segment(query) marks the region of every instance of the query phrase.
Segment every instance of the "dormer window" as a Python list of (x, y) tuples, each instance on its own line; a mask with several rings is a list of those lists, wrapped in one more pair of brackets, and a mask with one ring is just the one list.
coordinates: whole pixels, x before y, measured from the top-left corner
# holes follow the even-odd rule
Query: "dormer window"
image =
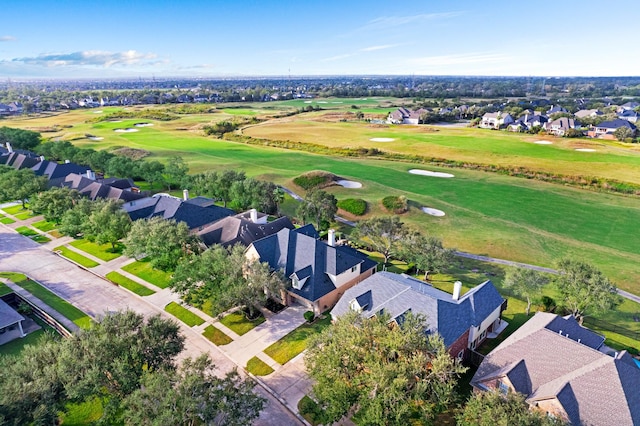
[(308, 278), (297, 279), (299, 278), (294, 274), (292, 277), (292, 286), (294, 289), (301, 290), (305, 283)]
[(350, 309), (357, 312), (361, 312), (363, 310), (356, 299), (353, 299), (350, 303)]

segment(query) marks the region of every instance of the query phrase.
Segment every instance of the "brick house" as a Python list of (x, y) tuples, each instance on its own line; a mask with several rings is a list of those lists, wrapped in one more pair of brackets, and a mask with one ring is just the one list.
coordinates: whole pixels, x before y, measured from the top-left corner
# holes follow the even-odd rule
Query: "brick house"
[(460, 297), (461, 283), (456, 283), (453, 295), (435, 288), (428, 283), (403, 274), (401, 275), (388, 272), (379, 272), (346, 291), (331, 313), (334, 320), (353, 309), (368, 317), (381, 313), (389, 314), (392, 320), (400, 323), (407, 312), (426, 315), (428, 325), (426, 333), (439, 333), (443, 338), (450, 355), (461, 360), (468, 359), (469, 351), (478, 347), (490, 333), (499, 333), (508, 324), (501, 320), (501, 313), (506, 307), (506, 301), (498, 292), (490, 280), (475, 287)]

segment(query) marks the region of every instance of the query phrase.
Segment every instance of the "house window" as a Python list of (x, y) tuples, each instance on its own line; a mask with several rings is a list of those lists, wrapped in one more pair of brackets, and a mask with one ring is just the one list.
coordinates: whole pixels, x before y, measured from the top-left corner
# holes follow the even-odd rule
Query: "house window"
[(359, 312), (361, 311), (361, 308), (357, 301), (355, 299), (350, 302), (350, 309), (354, 311)]
[(478, 339), (478, 342), (482, 342), (485, 338), (487, 334), (487, 330), (485, 330), (487, 329), (483, 330)]
[(456, 357), (459, 362), (462, 362), (464, 358), (464, 350), (460, 350), (462, 351), (459, 351)]
[(353, 273), (357, 271), (357, 266), (358, 265), (354, 266), (351, 268), (351, 272)]
[(506, 395), (509, 391), (509, 386), (505, 383), (501, 381), (499, 381), (498, 384), (498, 390), (501, 394)]

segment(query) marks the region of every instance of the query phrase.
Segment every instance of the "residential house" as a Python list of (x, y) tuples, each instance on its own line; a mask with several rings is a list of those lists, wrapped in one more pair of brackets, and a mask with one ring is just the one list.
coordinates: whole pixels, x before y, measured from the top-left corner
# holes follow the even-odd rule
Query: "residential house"
[(581, 326), (572, 316), (562, 317), (549, 313), (539, 312), (511, 335), (485, 357), (471, 381), (474, 391), (518, 392), (524, 395), (531, 408), (565, 420), (574, 425), (606, 426), (615, 425), (640, 425), (640, 370), (626, 351), (616, 352), (612, 356), (601, 351), (605, 338)]
[(388, 117), (387, 122), (391, 124), (420, 124), (420, 117), (428, 111), (421, 108), (417, 110), (410, 110), (404, 107), (400, 107), (395, 111), (391, 112)]
[(379, 272), (346, 291), (331, 313), (334, 320), (353, 309), (368, 317), (383, 313), (388, 314), (392, 321), (400, 323), (408, 312), (425, 315), (427, 320), (427, 333), (440, 333), (451, 356), (463, 360), (467, 359), (470, 351), (476, 349), (492, 333), (496, 335), (506, 327), (507, 323), (501, 320), (501, 313), (506, 307), (506, 301), (489, 280), (473, 288), (461, 296), (461, 282), (456, 282), (453, 295), (435, 288), (431, 284), (403, 274), (401, 275), (388, 272)]
[(632, 123), (626, 120), (620, 119), (615, 119), (617, 120), (606, 121), (592, 127), (588, 132), (588, 136), (594, 138), (599, 138), (604, 139), (615, 140), (616, 138), (614, 134), (616, 130), (622, 127), (627, 127), (632, 131), (632, 135), (636, 134), (637, 130), (636, 126)]
[(92, 200), (101, 199), (106, 199), (121, 200), (126, 203), (134, 203), (138, 200), (144, 199), (146, 196), (128, 189), (122, 189), (100, 182), (95, 179), (95, 174), (89, 169), (86, 174), (71, 173), (66, 175), (61, 185), (76, 190), (82, 195), (87, 197)]
[(574, 129), (580, 126), (580, 123), (570, 118), (562, 117), (547, 123), (543, 126), (546, 131), (551, 134), (558, 136), (564, 136), (566, 132), (570, 129)]
[(10, 115), (11, 113), (11, 109), (8, 105), (1, 103), (0, 104), (0, 116), (6, 115)]
[(622, 105), (617, 108), (617, 112), (619, 113), (630, 110), (634, 110), (639, 107), (640, 107), (640, 103), (633, 101), (632, 102), (628, 102)]
[(23, 330), (22, 323), (25, 319), (21, 314), (16, 311), (4, 301), (0, 298), (0, 345), (1, 345), (15, 339), (25, 337), (26, 335)]
[(241, 244), (246, 247), (258, 240), (276, 233), (285, 228), (292, 229), (296, 229), (288, 217), (282, 217), (270, 222), (267, 221), (267, 215), (256, 211), (254, 208), (249, 211), (235, 216), (228, 216), (204, 228), (196, 233), (208, 247), (218, 243), (226, 247)]
[(281, 270), (291, 283), (282, 298), (285, 305), (296, 303), (306, 306), (317, 315), (333, 307), (346, 291), (375, 272), (377, 264), (365, 255), (350, 247), (337, 245), (334, 232), (330, 229), (328, 242), (319, 240), (317, 232), (311, 224), (297, 229), (284, 228), (274, 234), (253, 242), (246, 251), (247, 259), (257, 259), (262, 262), (267, 262), (273, 270)]
[(597, 109), (590, 109), (588, 110), (580, 110), (575, 113), (575, 117), (580, 119), (585, 117), (590, 118), (594, 118), (603, 115), (603, 113)]
[(515, 121), (509, 113), (505, 113), (498, 111), (499, 112), (487, 113), (484, 114), (480, 123), (479, 127), (483, 128), (494, 129), (499, 129), (507, 126), (511, 124)]
[(132, 220), (147, 219), (154, 217), (161, 217), (168, 220), (172, 219), (178, 222), (184, 222), (193, 233), (203, 229), (207, 226), (225, 217), (235, 215), (233, 210), (217, 206), (213, 204), (213, 200), (209, 200), (209, 205), (203, 207), (201, 197), (194, 201), (188, 198), (188, 192), (185, 191), (185, 198), (183, 199), (166, 194), (156, 194), (151, 197), (141, 197), (127, 202), (122, 206)]
[(543, 127), (544, 124), (548, 122), (548, 118), (546, 116), (537, 114), (525, 114), (519, 118), (514, 122), (508, 125), (508, 130), (521, 132), (530, 130), (535, 127)]
[(564, 113), (568, 113), (568, 110), (563, 107), (559, 105), (552, 105), (550, 109), (548, 110), (546, 114), (549, 116), (551, 116), (553, 114)]
[(618, 118), (624, 120), (628, 121), (632, 123), (637, 123), (639, 119), (640, 115), (639, 113), (633, 110), (625, 110), (617, 115)]
[(67, 176), (71, 174), (85, 175), (89, 176), (93, 173), (89, 166), (83, 166), (67, 161), (64, 163), (57, 163), (59, 162), (45, 160), (43, 156), (41, 156), (38, 163), (30, 168), (39, 176), (44, 176), (48, 178), (47, 186), (50, 188), (63, 186)]

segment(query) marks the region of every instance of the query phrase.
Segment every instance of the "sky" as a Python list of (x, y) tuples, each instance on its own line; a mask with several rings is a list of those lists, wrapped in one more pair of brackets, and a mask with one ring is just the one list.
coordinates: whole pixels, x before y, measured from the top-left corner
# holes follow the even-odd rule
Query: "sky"
[(228, 1), (102, 0), (16, 0), (3, 2), (0, 8), (0, 78), (9, 79), (212, 77), (361, 75), (592, 76), (640, 76), (640, 56), (637, 49), (639, 0), (540, 0), (533, 2), (493, 0), (421, 0), (410, 2), (368, 0)]

